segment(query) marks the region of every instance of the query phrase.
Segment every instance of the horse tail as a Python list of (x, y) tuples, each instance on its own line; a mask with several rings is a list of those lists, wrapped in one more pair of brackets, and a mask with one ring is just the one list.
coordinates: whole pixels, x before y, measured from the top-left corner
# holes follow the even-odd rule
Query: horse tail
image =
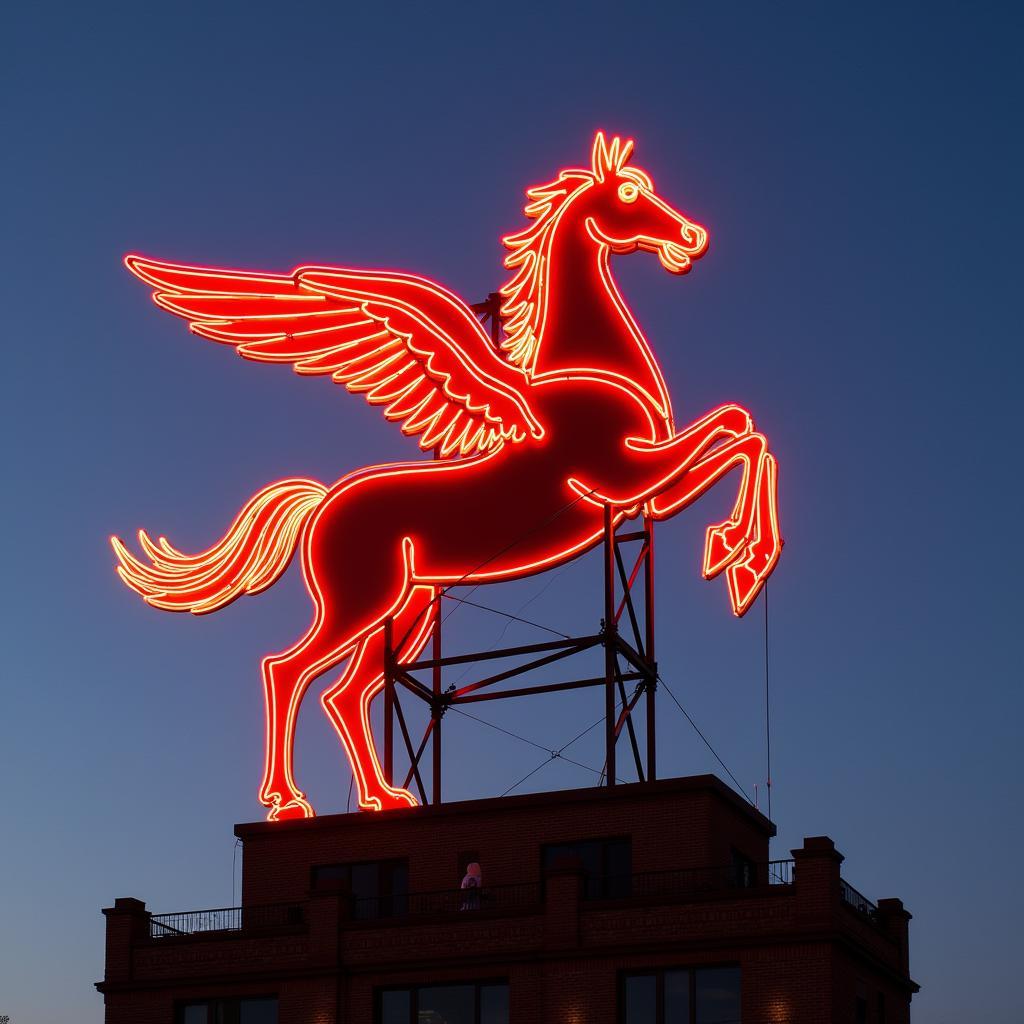
[(327, 487), (316, 481), (301, 478), (284, 480), (265, 487), (243, 508), (221, 540), (199, 555), (185, 555), (161, 537), (154, 543), (145, 530), (139, 530), (139, 542), (150, 565), (134, 556), (117, 536), (110, 539), (119, 563), (117, 571), (122, 580), (150, 605), (167, 610), (204, 614), (222, 608), (243, 594), (256, 594), (270, 587), (286, 569), (299, 542), (302, 528), (327, 495)]

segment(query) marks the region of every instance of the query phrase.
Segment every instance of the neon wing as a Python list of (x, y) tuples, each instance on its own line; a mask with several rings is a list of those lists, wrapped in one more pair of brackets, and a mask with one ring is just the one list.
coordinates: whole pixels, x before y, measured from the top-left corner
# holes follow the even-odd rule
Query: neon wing
[(528, 377), (497, 354), (477, 319), (461, 300), (437, 284), (409, 274), (302, 266), (289, 275), (258, 274), (174, 264), (128, 255), (124, 263), (137, 277), (154, 287), (153, 300), (164, 309), (189, 321), (192, 333), (234, 346), (241, 356), (255, 361), (291, 364), (298, 374), (328, 376), (351, 392), (364, 394), (370, 403), (383, 406), (386, 418), (401, 422), (404, 434), (419, 435), (422, 449), (439, 448), (442, 457), (493, 450), (506, 443), (544, 435), (526, 400)]

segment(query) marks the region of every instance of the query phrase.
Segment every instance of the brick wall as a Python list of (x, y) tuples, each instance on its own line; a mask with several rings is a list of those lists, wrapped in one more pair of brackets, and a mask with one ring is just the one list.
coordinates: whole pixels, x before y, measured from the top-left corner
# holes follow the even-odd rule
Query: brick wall
[[(303, 922), (272, 934), (226, 933), (149, 940), (149, 914), (141, 901), (121, 898), (107, 911), (107, 957), (104, 983), (107, 1024), (172, 1024), (175, 1004), (185, 999), (270, 994), (279, 997), (280, 1024), (371, 1024), (377, 987), (508, 978), (511, 986), (511, 1019), (516, 1024), (547, 1021), (616, 1024), (620, 975), (630, 969), (740, 964), (744, 1024), (838, 1024), (853, 1021), (858, 994), (867, 999), (869, 1022), (876, 1023), (879, 993), (885, 998), (886, 1024), (907, 1024), (913, 984), (908, 977), (907, 913), (899, 900), (880, 900), (878, 915), (869, 918), (843, 903), (840, 888), (841, 855), (828, 837), (809, 838), (795, 851), (795, 884), (678, 894), (638, 895), (619, 901), (583, 900), (579, 864), (566, 863), (548, 869), (540, 901), (542, 843), (630, 835), (635, 873), (727, 866), (735, 849), (757, 863), (766, 860), (771, 824), (711, 776), (654, 783), (469, 802), (378, 814), (337, 815), (304, 822), (240, 825), (235, 831), (245, 842), (243, 904), (302, 903)], [(352, 920), (344, 893), (309, 890), (313, 865), (397, 857), (408, 858), (410, 891), (446, 890), (459, 885), (459, 853), (478, 852), (486, 886), (532, 881), (534, 898), (514, 905), (485, 904), (480, 911), (386, 920)]]
[(355, 813), (287, 823), (261, 823), (236, 827), (236, 835), (243, 839), (243, 904), (298, 900), (306, 898), (312, 865), (364, 860), (409, 857), (411, 891), (429, 891), (459, 887), (458, 853), (478, 850), (488, 886), (539, 880), (541, 844), (620, 835), (632, 836), (634, 873), (729, 863), (733, 846), (754, 861), (766, 861), (771, 824), (711, 775), (639, 785), (622, 785), (611, 789), (576, 790), (492, 800), (471, 801), (376, 814)]

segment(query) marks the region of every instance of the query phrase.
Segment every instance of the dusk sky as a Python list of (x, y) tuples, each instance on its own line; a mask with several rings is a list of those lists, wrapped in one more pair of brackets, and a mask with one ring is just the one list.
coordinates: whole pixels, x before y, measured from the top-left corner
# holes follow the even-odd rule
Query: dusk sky
[[(587, 161), (595, 128), (631, 137), (660, 194), (710, 229), (711, 249), (687, 277), (672, 277), (648, 253), (615, 259), (612, 270), (662, 364), (680, 425), (731, 399), (749, 406), (778, 456), (784, 553), (769, 588), (773, 858), (823, 833), (846, 855), (843, 877), (872, 899), (898, 895), (911, 911), (911, 974), (923, 987), (911, 1006), (916, 1024), (1010, 1024), (1024, 1019), (1020, 979), (1021, 723), (1021, 442), (1024, 18), (1012, 4), (369, 4), (23, 5), (6, 16), (3, 63), (4, 502), (5, 572), (2, 757), (6, 816), (0, 839), (0, 1012), (16, 1024), (98, 1024), (102, 1019), (103, 907), (135, 895), (157, 913), (236, 904), (233, 823), (257, 820), (264, 729), (260, 658), (290, 645), (308, 624), (309, 606), (297, 565), (269, 592), (202, 619), (156, 612), (118, 582), (107, 537), (146, 528), (188, 551), (206, 548), (261, 486), (286, 475), (332, 482), (363, 465), (418, 457), (415, 442), (336, 384), (246, 362), (159, 310), (120, 263), (127, 250), (183, 262), (284, 272), (303, 262), (403, 269), (433, 277), (473, 303), (506, 281), (499, 237), (523, 226), (523, 189)], [(657, 618), (661, 674), (742, 785), (765, 809), (764, 599), (741, 621), (731, 615), (724, 582), (700, 580), (703, 529), (729, 512), (736, 488), (731, 481), (658, 530)], [(466, 718), (446, 717), (446, 798), (499, 796), (603, 713), (599, 690), (486, 705), (472, 713), (536, 742), (541, 750)], [(601, 615), (600, 560), (591, 555), (547, 576), (477, 591), (473, 598), (568, 633), (595, 631)], [(351, 772), (312, 690), (300, 715), (296, 775), (320, 814), (346, 810)], [(659, 774), (725, 773), (664, 692), (659, 695)], [(545, 639), (544, 632), (461, 607), (444, 624), (449, 651)], [(593, 771), (553, 760), (516, 792), (594, 785)], [(566, 751), (600, 769), (599, 728)]]

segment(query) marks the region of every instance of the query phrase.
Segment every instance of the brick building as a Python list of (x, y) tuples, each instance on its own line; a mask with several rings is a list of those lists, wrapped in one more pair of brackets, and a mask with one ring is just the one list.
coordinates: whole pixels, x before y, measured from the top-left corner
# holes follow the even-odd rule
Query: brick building
[[(772, 824), (712, 775), (637, 784), (454, 803), (376, 814), (354, 813), (294, 822), (238, 825), (235, 833), (244, 843), (242, 906), (230, 909), (154, 915), (137, 899), (119, 899), (107, 910), (106, 975), (97, 986), (105, 998), (107, 1024), (505, 1024), (510, 1021), (579, 1024), (754, 1024), (758, 1022), (904, 1024), (916, 986), (908, 975), (908, 915), (898, 898), (869, 902), (840, 877), (841, 855), (827, 837), (810, 838), (786, 860), (768, 861)], [(460, 889), (468, 863), (481, 864), (481, 888)]]

